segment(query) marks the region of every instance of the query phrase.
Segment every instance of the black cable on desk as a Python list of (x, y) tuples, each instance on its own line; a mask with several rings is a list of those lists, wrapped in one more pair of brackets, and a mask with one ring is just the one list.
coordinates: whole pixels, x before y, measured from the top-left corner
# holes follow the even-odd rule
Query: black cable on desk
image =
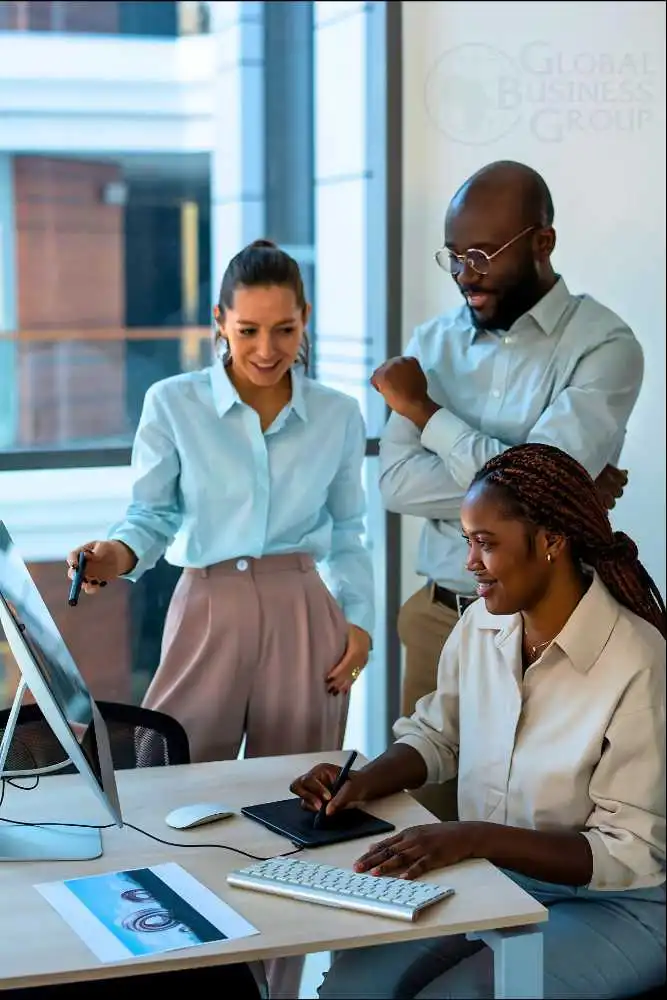
[[(123, 826), (127, 827), (154, 841), (167, 846), (179, 848), (212, 848), (226, 850), (256, 861), (266, 861), (276, 857), (287, 857), (302, 852), (304, 847), (294, 845), (295, 849), (284, 853), (267, 857), (257, 856), (238, 848), (223, 844), (171, 842), (146, 831), (131, 823), (123, 821)], [(114, 823), (102, 824), (92, 824), (43, 821), (39, 822), (27, 822), (0, 817), (0, 822), (16, 826), (41, 827), (45, 826), (100, 830), (111, 829), (118, 826)], [(17, 779), (1, 778), (0, 801), (1, 808), (5, 795), (5, 784), (18, 789), (27, 791), (34, 790), (39, 783), (39, 776), (35, 776), (35, 784), (26, 787), (17, 783)]]

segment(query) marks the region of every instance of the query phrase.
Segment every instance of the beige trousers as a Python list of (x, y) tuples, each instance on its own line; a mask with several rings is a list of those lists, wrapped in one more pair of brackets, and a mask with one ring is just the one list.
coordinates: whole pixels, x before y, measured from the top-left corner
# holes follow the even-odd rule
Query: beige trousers
[[(185, 570), (176, 586), (165, 622), (161, 662), (142, 704), (176, 717), (188, 734), (192, 762), (236, 759), (245, 736), (245, 757), (256, 757), (341, 749), (347, 720), (349, 696), (327, 694), (325, 679), (330, 669), (344, 656), (348, 626), (340, 607), (322, 581), (311, 558), (297, 553), (223, 562), (203, 570)], [(304, 960), (298, 957), (266, 963), (272, 1000), (297, 999)]]
[(342, 611), (319, 576), (310, 557), (300, 555), (283, 555), (223, 562), (204, 570), (185, 570), (176, 586), (165, 622), (161, 662), (142, 704), (176, 717), (188, 734), (192, 762), (236, 759), (245, 735), (245, 756), (255, 757), (340, 749), (347, 719), (348, 697), (328, 695), (325, 680), (328, 671), (344, 654), (348, 630)]
[[(442, 649), (458, 620), (458, 614), (433, 600), (432, 587), (427, 585), (418, 591), (403, 604), (398, 615), (398, 632), (400, 640), (405, 648), (405, 672), (403, 682), (401, 711), (404, 716), (412, 715), (418, 699), (435, 690), (437, 683), (437, 669)], [(443, 785), (428, 785), (411, 794), (425, 807), (441, 820), (454, 820), (458, 817), (457, 798), (457, 781), (455, 779)]]

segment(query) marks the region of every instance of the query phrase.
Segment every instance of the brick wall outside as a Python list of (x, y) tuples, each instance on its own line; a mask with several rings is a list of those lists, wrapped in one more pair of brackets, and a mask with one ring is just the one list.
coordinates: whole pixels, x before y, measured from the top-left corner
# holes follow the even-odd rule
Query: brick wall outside
[(55, 30), (71, 32), (114, 33), (119, 30), (119, 3), (108, 0), (93, 0), (93, 2), (74, 2), (56, 3), (51, 0), (32, 0), (26, 3), (19, 0), (10, 0), (0, 4), (0, 29), (44, 31)]
[[(56, 331), (123, 330), (125, 316), (123, 207), (104, 204), (101, 194), (106, 184), (119, 180), (119, 169), (112, 164), (18, 156), (14, 158), (16, 234), (17, 308), (19, 331), (19, 447), (64, 446), (127, 434), (125, 394), (125, 341), (68, 340), (57, 336)], [(20, 331), (34, 331), (54, 331), (43, 340), (21, 339)]]

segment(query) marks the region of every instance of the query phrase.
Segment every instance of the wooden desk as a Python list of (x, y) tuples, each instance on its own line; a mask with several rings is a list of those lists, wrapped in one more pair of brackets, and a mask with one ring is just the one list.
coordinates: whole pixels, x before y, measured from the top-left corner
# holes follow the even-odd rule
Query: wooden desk
[[(478, 933), (496, 950), (496, 995), (508, 997), (541, 996), (541, 934), (537, 925), (547, 917), (547, 910), (486, 861), (475, 861), (426, 875), (426, 879), (453, 885), (456, 895), (426, 911), (414, 924), (270, 896), (227, 886), (226, 873), (252, 862), (232, 852), (197, 845), (223, 842), (266, 858), (292, 849), (292, 844), (242, 816), (186, 832), (171, 830), (164, 822), (165, 815), (176, 806), (201, 801), (221, 801), (234, 807), (287, 797), (290, 780), (322, 758), (321, 754), (237, 761), (117, 772), (117, 779), (124, 820), (183, 847), (164, 846), (128, 828), (103, 830), (104, 855), (95, 861), (46, 863), (0, 863), (0, 989), (41, 986), (264, 959), (462, 933)], [(174, 860), (244, 916), (261, 932), (256, 936), (103, 966), (34, 888), (36, 883), (162, 863)], [(97, 802), (78, 775), (44, 777), (34, 792), (7, 788), (1, 815), (24, 821), (108, 823)], [(404, 793), (371, 805), (370, 811), (395, 823), (398, 828), (436, 820), (408, 795)], [(300, 854), (348, 868), (371, 842), (361, 840)], [(344, 760), (345, 754), (327, 754), (327, 759)]]

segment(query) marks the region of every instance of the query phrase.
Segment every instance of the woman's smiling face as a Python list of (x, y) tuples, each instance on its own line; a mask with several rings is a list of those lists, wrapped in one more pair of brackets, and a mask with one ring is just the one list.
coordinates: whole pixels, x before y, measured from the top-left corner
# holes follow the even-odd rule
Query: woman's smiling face
[(461, 520), (464, 535), (469, 547), (466, 569), (475, 576), (477, 595), (484, 599), (488, 611), (493, 614), (507, 615), (530, 609), (543, 600), (550, 586), (552, 575), (547, 557), (550, 547), (546, 532), (540, 528), (533, 528), (518, 518), (508, 515), (498, 491), (481, 481), (470, 488), (462, 505)]

